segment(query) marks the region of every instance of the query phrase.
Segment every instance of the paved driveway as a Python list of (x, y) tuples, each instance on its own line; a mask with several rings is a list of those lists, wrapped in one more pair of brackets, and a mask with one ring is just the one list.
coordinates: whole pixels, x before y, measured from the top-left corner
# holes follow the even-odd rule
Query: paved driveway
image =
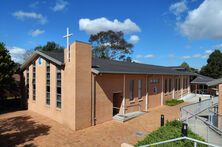
[(28, 146), (32, 147), (37, 146), (60, 146), (83, 146), (92, 147), (101, 146), (105, 147), (107, 146), (118, 147), (121, 143), (125, 142), (129, 143), (134, 144), (145, 136), (140, 136), (136, 135), (137, 131), (147, 134), (158, 128), (160, 125), (160, 115), (164, 114), (167, 120), (179, 119), (179, 109), (182, 105), (186, 105), (184, 103), (177, 106), (171, 107), (165, 106), (150, 110), (149, 112), (139, 117), (133, 119), (124, 123), (119, 122), (112, 120), (94, 127), (90, 127), (79, 131), (74, 131), (48, 118), (33, 112), (29, 111), (19, 111), (0, 115), (0, 146), (16, 146), (14, 145), (22, 146)]

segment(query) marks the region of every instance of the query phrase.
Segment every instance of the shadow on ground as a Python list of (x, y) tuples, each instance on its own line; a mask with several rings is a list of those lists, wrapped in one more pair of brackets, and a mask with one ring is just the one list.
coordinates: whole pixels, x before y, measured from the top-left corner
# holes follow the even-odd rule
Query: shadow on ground
[(0, 146), (15, 146), (21, 144), (22, 144), (27, 147), (32, 147), (37, 146), (31, 143), (27, 144), (25, 144), (26, 142), (31, 141), (35, 138), (39, 136), (48, 135), (50, 128), (49, 126), (35, 122), (30, 116), (19, 116), (17, 117), (10, 118), (8, 119), (4, 119), (0, 120)]
[(27, 108), (22, 105), (22, 99), (20, 98), (4, 99), (1, 99), (0, 97), (0, 114), (9, 113), (9, 112), (13, 112), (21, 110), (26, 110)]

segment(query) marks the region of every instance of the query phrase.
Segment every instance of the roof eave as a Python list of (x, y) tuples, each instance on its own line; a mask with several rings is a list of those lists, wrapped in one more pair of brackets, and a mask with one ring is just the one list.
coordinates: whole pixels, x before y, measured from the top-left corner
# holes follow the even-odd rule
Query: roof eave
[(64, 63), (60, 61), (45, 54), (37, 50), (38, 51), (34, 51), (32, 55), (27, 59), (28, 60), (24, 62), (21, 66), (21, 71), (25, 71), (23, 70), (27, 67), (26, 66), (30, 64), (30, 62), (32, 62), (38, 55), (43, 57), (60, 66), (63, 66), (64, 64)]

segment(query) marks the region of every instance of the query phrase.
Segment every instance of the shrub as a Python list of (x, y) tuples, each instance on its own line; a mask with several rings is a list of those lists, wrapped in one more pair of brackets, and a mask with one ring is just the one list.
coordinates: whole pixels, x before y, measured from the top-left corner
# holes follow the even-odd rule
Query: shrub
[(166, 103), (167, 106), (174, 106), (184, 102), (183, 100), (171, 99), (172, 100), (167, 100)]
[[(162, 141), (164, 141), (176, 138), (181, 137), (181, 132), (182, 124), (180, 121), (174, 120), (175, 121), (167, 122), (165, 126), (159, 128), (158, 130), (154, 131), (147, 136), (141, 141), (138, 141), (136, 145), (137, 147), (143, 145), (150, 144)], [(188, 140), (180, 140), (182, 141), (178, 141), (161, 145), (158, 145), (158, 147), (163, 147), (161, 146), (168, 147), (175, 147), (173, 146), (180, 147), (193, 147), (193, 142)], [(205, 141), (203, 138), (198, 135), (194, 133), (189, 129), (188, 130), (188, 137), (199, 140), (204, 141)], [(201, 147), (206, 147), (206, 145), (199, 144), (196, 146)]]

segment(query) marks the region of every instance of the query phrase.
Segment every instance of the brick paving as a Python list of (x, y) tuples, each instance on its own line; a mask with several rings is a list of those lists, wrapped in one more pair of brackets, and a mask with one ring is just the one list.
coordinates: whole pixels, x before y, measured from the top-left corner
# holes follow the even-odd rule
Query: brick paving
[(158, 128), (160, 125), (160, 115), (163, 114), (165, 115), (165, 119), (169, 120), (178, 119), (180, 112), (180, 106), (187, 104), (182, 102), (182, 104), (172, 107), (165, 106), (156, 108), (151, 110), (147, 113), (143, 115), (123, 123), (112, 120), (105, 123), (101, 124), (78, 131), (74, 131), (48, 118), (33, 112), (29, 111), (19, 111), (0, 115), (0, 146), (26, 146), (30, 147), (41, 146), (47, 147), (60, 146), (67, 146), (96, 147), (106, 147), (110, 146), (114, 147), (118, 147), (124, 142), (134, 144), (139, 140), (143, 139), (144, 136), (141, 137), (136, 135), (136, 130), (147, 134)]

